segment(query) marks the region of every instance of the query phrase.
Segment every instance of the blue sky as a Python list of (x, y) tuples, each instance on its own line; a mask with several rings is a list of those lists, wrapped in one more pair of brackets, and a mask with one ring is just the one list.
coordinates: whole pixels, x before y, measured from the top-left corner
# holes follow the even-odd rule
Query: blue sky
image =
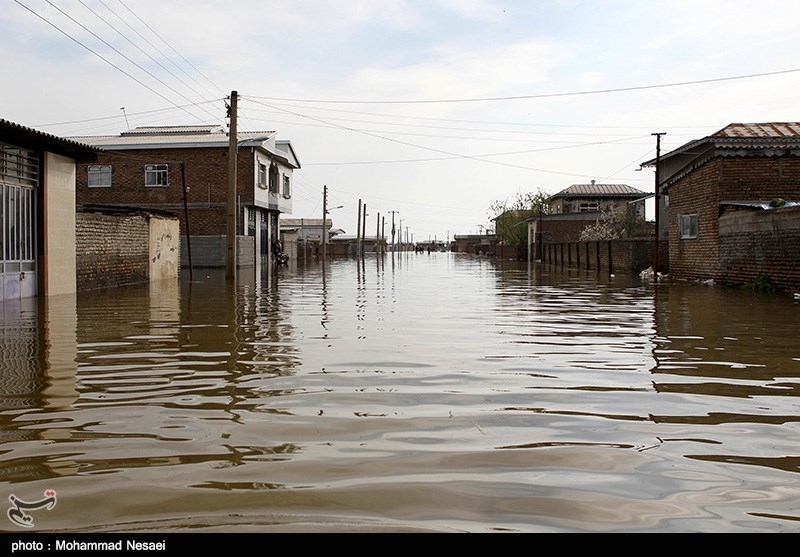
[(800, 35), (796, 32), (800, 3), (793, 1), (756, 2), (705, 0), (585, 0), (496, 1), (490, 0), (239, 1), (195, 0), (6, 0), (0, 15), (0, 47), (5, 77), (0, 93), (0, 117), (59, 136), (116, 134), (136, 125), (225, 124), (225, 98), (234, 89), (240, 93), (239, 130), (273, 130), (293, 144), (303, 167), (295, 173), (292, 217), (321, 218), (323, 185), (329, 192), (335, 225), (354, 235), (359, 199), (368, 205), (367, 233), (374, 231), (377, 215), (401, 219), (415, 240), (440, 239), (490, 228), (491, 205), (527, 192), (554, 193), (577, 182), (624, 183), (649, 192), (653, 187), (653, 169), (638, 171), (640, 163), (655, 156), (655, 132), (663, 133), (663, 153), (735, 122), (797, 121)]

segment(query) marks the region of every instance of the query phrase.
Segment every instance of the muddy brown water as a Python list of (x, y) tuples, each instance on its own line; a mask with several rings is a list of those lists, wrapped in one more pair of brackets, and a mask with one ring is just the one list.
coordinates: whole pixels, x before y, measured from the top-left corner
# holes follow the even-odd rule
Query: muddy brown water
[[(240, 271), (236, 287), (226, 283), (223, 270), (196, 269), (179, 280), (2, 304), (0, 399), (0, 500), (36, 502), (53, 492), (58, 504), (27, 510), (27, 531), (91, 532), (795, 532), (800, 525), (800, 344), (798, 337), (799, 304), (790, 296), (702, 286), (643, 282), (636, 277), (563, 270), (451, 253), (399, 253), (378, 258), (293, 262), (287, 267)], [(2, 514), (0, 532), (24, 531), (8, 512)]]

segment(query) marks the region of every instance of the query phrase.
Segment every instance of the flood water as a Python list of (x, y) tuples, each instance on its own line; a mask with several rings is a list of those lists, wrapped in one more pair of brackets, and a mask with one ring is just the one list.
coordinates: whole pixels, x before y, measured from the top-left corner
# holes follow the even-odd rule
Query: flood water
[[(227, 287), (223, 270), (197, 269), (175, 281), (3, 304), (0, 388), (0, 500), (38, 501), (54, 490), (58, 504), (27, 511), (29, 531), (78, 532), (795, 532), (800, 530), (800, 349), (798, 334), (799, 304), (789, 295), (764, 295), (719, 287), (641, 282), (638, 277), (563, 270), (451, 253), (400, 253), (383, 256), (240, 271), (237, 287)], [(25, 531), (17, 522), (2, 516), (0, 531)]]

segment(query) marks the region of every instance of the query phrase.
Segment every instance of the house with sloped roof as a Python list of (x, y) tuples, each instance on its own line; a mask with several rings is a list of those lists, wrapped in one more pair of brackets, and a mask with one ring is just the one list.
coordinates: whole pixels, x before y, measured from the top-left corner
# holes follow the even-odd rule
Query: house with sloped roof
[(732, 284), (743, 284), (767, 281), (783, 289), (800, 289), (800, 184), (800, 122), (773, 122), (769, 123), (733, 123), (705, 137), (691, 141), (642, 165), (657, 167), (658, 186), (668, 222), (669, 272), (672, 279), (710, 281)]
[(593, 180), (588, 184), (574, 184), (549, 197), (546, 201), (549, 207), (549, 214), (596, 212), (614, 213), (619, 212), (626, 214), (632, 211), (635, 219), (645, 219), (645, 200), (649, 195), (645, 192), (624, 184), (600, 184)]
[(236, 262), (241, 266), (254, 264), (270, 256), (272, 242), (279, 234), (279, 216), (292, 211), (293, 173), (302, 166), (290, 141), (278, 139), (275, 131), (238, 132), (236, 144), (236, 205), (232, 208), (228, 191), (231, 143), (226, 127), (218, 125), (192, 126), (143, 126), (112, 136), (88, 136), (72, 138), (98, 149), (98, 161), (78, 166), (76, 199), (79, 205), (109, 206), (170, 211), (180, 219), (181, 249), (181, 266), (224, 267), (227, 261), (227, 226), (231, 221), (229, 211), (236, 211)]

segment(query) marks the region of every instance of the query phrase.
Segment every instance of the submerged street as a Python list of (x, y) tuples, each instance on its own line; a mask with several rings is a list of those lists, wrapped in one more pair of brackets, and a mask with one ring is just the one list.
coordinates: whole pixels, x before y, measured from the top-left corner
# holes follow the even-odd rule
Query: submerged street
[[(354, 259), (293, 261), (287, 266), (240, 270), (236, 289), (225, 283), (224, 269), (183, 270), (181, 279), (2, 305), (2, 395), (0, 399), (0, 479), (4, 497), (34, 502), (52, 490), (58, 505), (29, 511), (35, 530), (81, 532), (433, 531), (438, 532), (787, 532), (798, 531), (800, 480), (798, 302), (786, 296), (698, 285), (643, 282), (637, 277), (533, 266), (463, 254), (406, 252)], [(17, 532), (20, 526), (8, 520), (0, 530)]]

